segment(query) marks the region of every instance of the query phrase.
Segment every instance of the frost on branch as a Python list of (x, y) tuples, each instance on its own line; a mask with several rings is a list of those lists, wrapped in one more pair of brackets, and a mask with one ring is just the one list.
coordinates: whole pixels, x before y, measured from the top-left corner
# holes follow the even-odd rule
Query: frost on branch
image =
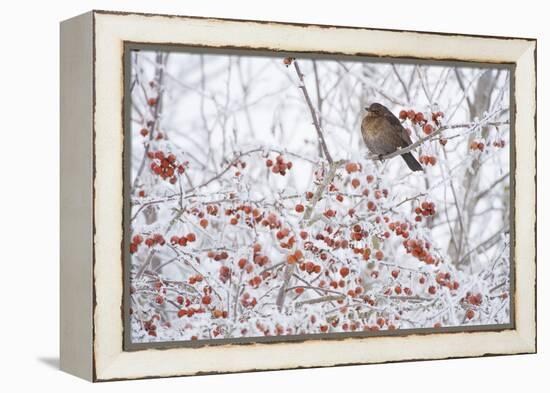
[[(509, 323), (510, 306), (508, 74), (504, 71), (463, 68), (415, 66), (308, 60), (142, 52), (132, 53), (132, 94), (131, 229), (129, 250), (131, 257), (130, 304), (133, 342), (210, 339), (499, 324)], [(412, 174), (398, 159), (370, 157), (359, 132), (364, 106), (371, 101), (384, 102), (399, 117), (414, 142), (410, 149), (423, 165), (425, 171)]]

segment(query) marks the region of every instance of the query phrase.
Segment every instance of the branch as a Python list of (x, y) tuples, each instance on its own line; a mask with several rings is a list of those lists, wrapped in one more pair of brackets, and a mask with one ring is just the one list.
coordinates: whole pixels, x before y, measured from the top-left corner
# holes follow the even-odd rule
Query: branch
[(296, 306), (299, 307), (306, 304), (314, 304), (326, 302), (342, 300), (345, 299), (345, 295), (327, 295), (329, 296), (325, 296), (307, 300), (296, 302)]
[(475, 252), (481, 249), (483, 253), (484, 252), (496, 244), (500, 239), (501, 235), (509, 231), (508, 227), (506, 226), (492, 235), (487, 239), (475, 247), (464, 256), (456, 265), (462, 265), (468, 257)]
[[(304, 227), (305, 225), (310, 226), (315, 223), (316, 220), (312, 216), (316, 205), (321, 198), (325, 190), (334, 179), (339, 168), (346, 162), (341, 160), (336, 162), (331, 162), (329, 170), (322, 183), (319, 184), (310, 203), (307, 207), (300, 225)], [(280, 311), (283, 307), (287, 289), (291, 278), (294, 272), (295, 266), (297, 264), (287, 264), (284, 273), (284, 278), (277, 297), (276, 304)]]
[(311, 217), (316, 205), (321, 198), (325, 190), (328, 186), (334, 179), (336, 175), (338, 168), (344, 165), (345, 161), (341, 160), (336, 162), (331, 163), (329, 170), (322, 183), (318, 185), (317, 189), (312, 198), (310, 204), (306, 207), (306, 211), (303, 217), (303, 222), (307, 221), (307, 225), (310, 226), (313, 222), (311, 221)]
[[(425, 137), (420, 139), (412, 144), (404, 148), (399, 149), (392, 153), (387, 154), (382, 156), (368, 156), (372, 160), (383, 160), (392, 158), (409, 152), (415, 149), (420, 146), (425, 142), (433, 140), (433, 139), (444, 131), (450, 129), (464, 128), (468, 128), (471, 130), (481, 126), (496, 126), (508, 124), (510, 123), (506, 121), (504, 122), (489, 122), (482, 124), (482, 122), (474, 123), (466, 123), (444, 126), (441, 127), (429, 135)], [(492, 113), (494, 114), (487, 116), (489, 117), (494, 115), (497, 113)], [(498, 112), (505, 110), (503, 109)]]
[(299, 67), (298, 63), (295, 59), (293, 62), (296, 72), (301, 83), (299, 87), (302, 91), (305, 98), (310, 111), (314, 126), (317, 132), (319, 143), (320, 143), (325, 156), (329, 163), (333, 162), (332, 158), (328, 150), (323, 134), (320, 123), (305, 85), (304, 76), (301, 71)]
[(483, 191), (477, 194), (474, 198), (475, 201), (478, 201), (485, 196), (494, 189), (495, 186), (509, 177), (509, 172), (508, 172), (496, 180), (488, 187)]
[(398, 71), (397, 70), (396, 66), (392, 63), (392, 69), (397, 78), (401, 85), (407, 100), (408, 105), (410, 102), (410, 95), (408, 89), (400, 75)]
[[(157, 99), (151, 111), (152, 115), (152, 121), (151, 125), (147, 127), (149, 132), (149, 143), (146, 143), (142, 159), (131, 188), (131, 193), (134, 194), (138, 184), (139, 180), (144, 169), (148, 153), (150, 148), (150, 144), (153, 140), (155, 130), (158, 126), (162, 105), (164, 89), (163, 85), (164, 77), (164, 66), (166, 60), (159, 51), (156, 56), (156, 77)], [(143, 89), (144, 96), (147, 102), (147, 94), (144, 88)]]

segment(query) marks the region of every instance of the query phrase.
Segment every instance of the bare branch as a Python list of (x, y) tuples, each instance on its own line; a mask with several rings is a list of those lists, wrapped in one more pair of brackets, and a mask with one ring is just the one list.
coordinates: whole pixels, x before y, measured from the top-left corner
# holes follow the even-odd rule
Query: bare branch
[(319, 142), (321, 145), (325, 157), (329, 163), (333, 162), (332, 158), (330, 154), (324, 138), (320, 123), (305, 84), (304, 77), (296, 60), (293, 61), (295, 70), (301, 83), (299, 87), (302, 91), (311, 114), (312, 120), (316, 130)]

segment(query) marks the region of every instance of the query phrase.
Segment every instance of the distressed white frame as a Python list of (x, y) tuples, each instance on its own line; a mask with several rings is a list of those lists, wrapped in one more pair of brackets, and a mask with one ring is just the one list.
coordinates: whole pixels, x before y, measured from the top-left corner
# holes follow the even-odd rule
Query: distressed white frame
[[(93, 166), (70, 171), (75, 159), (62, 144), (62, 206), (77, 196), (70, 186), (84, 180), (85, 192), (93, 191), (92, 205), (62, 216), (62, 236), (61, 363), (63, 369), (91, 380), (104, 380), (293, 368), (408, 360), (536, 352), (536, 253), (535, 249), (536, 199), (536, 40), (377, 30), (358, 28), (316, 26), (153, 15), (92, 12), (62, 23), (62, 91), (68, 98), (62, 108), (62, 142), (79, 135), (84, 151), (80, 157)], [(489, 63), (515, 63), (515, 131), (516, 170), (515, 217), (515, 326), (513, 330), (344, 339), (340, 340), (313, 340), (301, 343), (237, 344), (196, 348), (152, 349), (123, 352), (123, 316), (122, 312), (123, 280), (121, 243), (123, 234), (123, 53), (125, 41), (144, 43), (269, 49), (293, 52), (317, 52), (484, 62)], [(68, 243), (70, 228), (79, 229), (77, 239)], [(83, 285), (67, 284), (75, 279)], [(84, 75), (78, 79), (72, 74), (80, 72)], [(76, 94), (87, 99), (76, 100)], [(90, 96), (95, 104), (90, 108)]]

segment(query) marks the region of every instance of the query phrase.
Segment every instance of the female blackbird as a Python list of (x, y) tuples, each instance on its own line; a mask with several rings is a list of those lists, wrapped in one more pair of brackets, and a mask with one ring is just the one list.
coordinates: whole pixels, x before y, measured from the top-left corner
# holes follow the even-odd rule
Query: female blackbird
[[(402, 125), (398, 118), (394, 116), (390, 110), (381, 104), (377, 103), (373, 103), (367, 109), (367, 114), (362, 121), (361, 130), (364, 142), (371, 153), (378, 155), (384, 155), (395, 152), (399, 148), (403, 148), (412, 144), (410, 137)], [(412, 171), (421, 171), (422, 167), (410, 152), (400, 155)]]

